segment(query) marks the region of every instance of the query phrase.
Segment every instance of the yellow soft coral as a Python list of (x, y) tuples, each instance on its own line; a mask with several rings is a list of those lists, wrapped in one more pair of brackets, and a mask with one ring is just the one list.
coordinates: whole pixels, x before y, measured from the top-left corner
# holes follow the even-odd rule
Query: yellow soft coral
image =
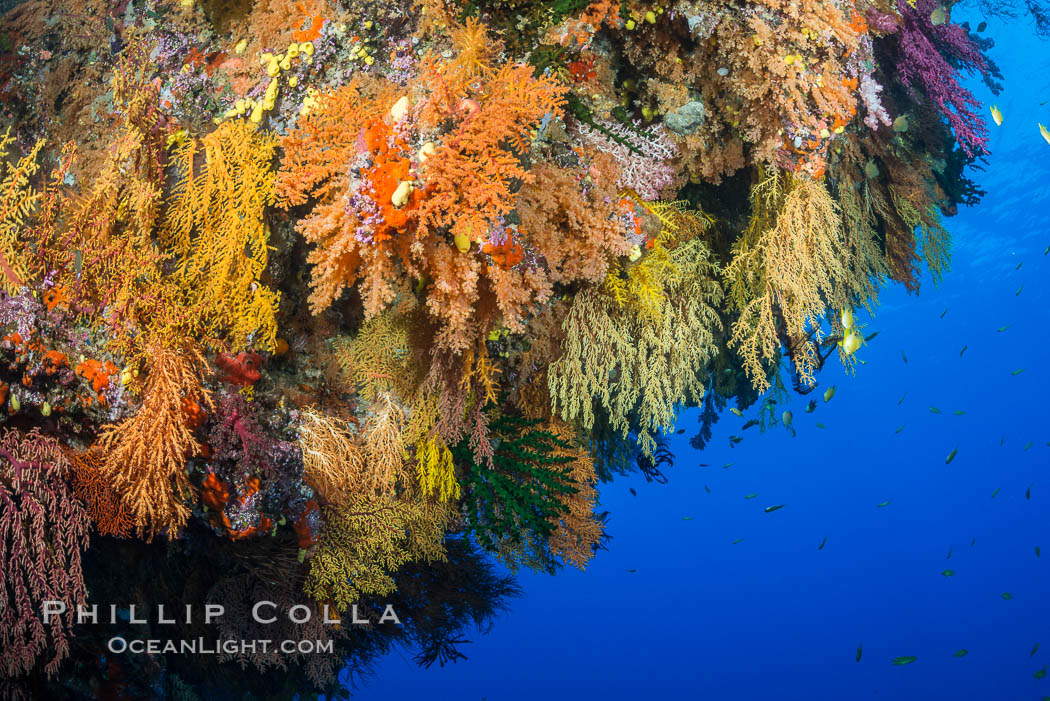
[(270, 166), (276, 145), (276, 141), (242, 120), (225, 123), (202, 140), (205, 162), (201, 175), (195, 174), (194, 163), (199, 147), (197, 140), (189, 140), (175, 150), (173, 161), (180, 178), (168, 203), (168, 210), (162, 233), (162, 240), (175, 256), (178, 269), (176, 278), (191, 299), (191, 308), (201, 322), (197, 331), (207, 338), (225, 338), (234, 349), (253, 346), (272, 351), (276, 343), (276, 314), (279, 295), (262, 282), (268, 259), (269, 228), (264, 217), (265, 208), (273, 202), (274, 176)]

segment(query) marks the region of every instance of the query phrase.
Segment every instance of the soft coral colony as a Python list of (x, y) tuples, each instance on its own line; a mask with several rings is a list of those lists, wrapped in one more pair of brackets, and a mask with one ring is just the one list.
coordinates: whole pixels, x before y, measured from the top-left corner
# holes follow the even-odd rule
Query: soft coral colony
[[(346, 0), (62, 4), (27, 0), (6, 14), (0, 92), (5, 103), (0, 216), (0, 387), (6, 424), (0, 452), (2, 630), (8, 684), (45, 684), (66, 657), (95, 683), (135, 688), (137, 671), (100, 657), (69, 619), (46, 628), (38, 617), (42, 600), (127, 599), (131, 584), (105, 583), (117, 558), (159, 561), (166, 577), (187, 582), (187, 562), (214, 568), (169, 595), (241, 603), (253, 592), (339, 612), (400, 596), (411, 620), (400, 634), (376, 625), (364, 639), (348, 625), (326, 630), (340, 645), (327, 662), (297, 660), (293, 669), (317, 689), (332, 688), (341, 660), (379, 655), (398, 635), (420, 648), (422, 661), (455, 659), (459, 628), (486, 619), (514, 589), (472, 551), (479, 546), (508, 564), (553, 572), (566, 563), (583, 568), (604, 541), (596, 484), (640, 465), (650, 477), (667, 457), (659, 441), (683, 407), (704, 405), (698, 446), (730, 397), (744, 408), (772, 386), (808, 392), (834, 350), (849, 370), (862, 343), (852, 319), (889, 279), (916, 291), (923, 260), (936, 276), (948, 268), (949, 239), (941, 218), (982, 195), (964, 171), (987, 152), (987, 130), (963, 76), (978, 75), (999, 90), (989, 41), (952, 20), (953, 7), (930, 0), (683, 0), (667, 3), (425, 0), (384, 5)], [(214, 684), (201, 672), (164, 661), (170, 688)], [(219, 660), (263, 671), (284, 662), (262, 654)], [(438, 622), (425, 610), (452, 605), (458, 620)], [(451, 604), (465, 586), (478, 596)]]

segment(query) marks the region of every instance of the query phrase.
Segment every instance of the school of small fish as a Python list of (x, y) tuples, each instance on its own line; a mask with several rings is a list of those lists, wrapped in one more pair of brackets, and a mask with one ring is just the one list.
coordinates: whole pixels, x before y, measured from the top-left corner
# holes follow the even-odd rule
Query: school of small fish
[[(750, 419), (743, 424), (742, 431), (760, 425), (763, 432), (776, 423), (773, 409), (775, 402), (767, 399), (763, 406), (763, 419)], [(785, 409), (780, 415), (780, 422), (792, 435), (796, 435), (792, 411)], [(890, 659), (891, 664), (897, 666), (910, 665), (917, 661), (918, 656), (897, 656)], [(992, 105), (990, 110), (995, 126), (1002, 126), (1004, 119), (1003, 113), (997, 105)], [(854, 325), (851, 312), (843, 314), (843, 323), (847, 333), (859, 328)], [(822, 393), (824, 403), (830, 402), (837, 392), (837, 386), (831, 385)], [(936, 25), (944, 22), (944, 8), (938, 8), (931, 16), (931, 22)], [(908, 127), (907, 118), (902, 117), (893, 122), (894, 131), (906, 131)], [(951, 448), (944, 461), (946, 465), (951, 465), (959, 454), (959, 446)], [(805, 404), (805, 414), (814, 413), (818, 408), (818, 400), (812, 399)], [(878, 167), (870, 161), (866, 167), (867, 175), (873, 178), (878, 176)], [(763, 508), (764, 513), (771, 513), (784, 508), (787, 504), (774, 504)], [(952, 653), (953, 658), (964, 658), (970, 653), (967, 649), (961, 648)], [(1038, 680), (1046, 676), (1049, 667), (1045, 666), (1032, 674)], [(1040, 132), (1050, 145), (1050, 130), (1039, 123)], [(946, 568), (939, 573), (945, 578), (954, 578), (956, 570)], [(731, 448), (743, 441), (742, 436), (734, 435), (729, 437)], [(830, 537), (825, 534), (817, 546), (817, 551), (823, 551)], [(863, 645), (857, 645), (854, 661), (861, 662), (863, 653)], [(729, 411), (741, 419), (745, 417), (744, 411), (732, 406)], [(859, 346), (859, 342), (845, 346), (848, 355), (852, 355)], [(878, 337), (879, 331), (874, 331), (863, 338), (864, 344)], [(1015, 597), (1010, 591), (1000, 593), (1001, 600), (1010, 601)], [(939, 407), (931, 405), (929, 409), (930, 414), (941, 415), (945, 414)], [(880, 509), (888, 507), (893, 499), (887, 499), (874, 505)], [(756, 491), (743, 495), (744, 500), (752, 500), (760, 496)], [(1032, 484), (1025, 489), (1025, 500), (1032, 499)], [(900, 355), (903, 363), (908, 364), (909, 360), (905, 350), (901, 348)], [(1037, 641), (1032, 648), (1029, 656), (1034, 657), (1040, 647)], [(969, 347), (964, 344), (957, 355), (962, 359)], [(1017, 376), (1025, 372), (1025, 367), (1011, 371), (1011, 376)], [(956, 408), (951, 414), (963, 417), (967, 412)], [(1005, 333), (1009, 328), (1008, 324), (996, 329), (997, 333)], [(902, 423), (895, 429), (895, 434), (901, 434), (906, 424)], [(1035, 557), (1041, 557), (1040, 546), (1034, 546)], [(990, 495), (994, 499), (999, 493), (1001, 488), (997, 487)], [(897, 404), (902, 405), (908, 393), (903, 393)], [(951, 560), (953, 548), (949, 546), (946, 559)], [(1019, 296), (1024, 288), (1021, 283), (1014, 296)], [(946, 308), (940, 314), (939, 318), (943, 319), (950, 309)], [(733, 545), (741, 543), (744, 539), (739, 537), (732, 541)], [(815, 422), (816, 428), (826, 429), (823, 423)], [(705, 484), (704, 490), (711, 495), (711, 489)], [(974, 548), (976, 541), (974, 537), (969, 545)], [(1023, 261), (1014, 268), (1020, 271)], [(1049, 245), (1043, 255), (1050, 254)], [(1000, 441), (1000, 446), (1004, 445), (1005, 435)], [(1033, 444), (1028, 441), (1025, 451)], [(983, 22), (977, 31), (983, 31)], [(682, 520), (691, 520), (691, 516)], [(845, 345), (840, 341), (839, 346)]]

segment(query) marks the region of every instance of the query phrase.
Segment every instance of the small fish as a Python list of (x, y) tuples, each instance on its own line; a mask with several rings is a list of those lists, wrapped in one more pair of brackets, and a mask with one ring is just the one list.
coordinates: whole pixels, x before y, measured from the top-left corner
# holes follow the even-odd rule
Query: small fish
[(743, 438), (739, 436), (733, 435), (729, 437), (730, 444), (731, 442), (731, 447), (742, 442)]
[(689, 521), (693, 520), (693, 517), (689, 516), (685, 517), (682, 517), (682, 520), (685, 521)]
[(705, 484), (704, 488), (707, 494), (711, 494), (711, 492), (710, 488), (706, 485)]
[(779, 510), (779, 509), (784, 508), (785, 504), (776, 505), (765, 507), (764, 512), (768, 513)]
[(1030, 441), (1028, 442), (1027, 442), (1023, 449), (1023, 451), (1026, 451), (1030, 449), (1032, 445), (1032, 442)]
[(965, 411), (961, 410), (954, 410), (954, 415), (956, 415), (960, 416), (965, 414)]
[(855, 657), (856, 662), (860, 663), (862, 656), (862, 645), (858, 645), (856, 652)]
[(937, 7), (931, 12), (930, 17), (931, 24), (934, 26), (939, 26), (944, 24), (947, 20), (947, 13), (943, 7)]
[(892, 499), (876, 504), (877, 508), (883, 508), (887, 506), (891, 503)]
[(745, 499), (752, 499), (757, 497), (759, 493), (751, 493), (744, 496)]
[(816, 400), (810, 400), (805, 409), (806, 413), (811, 413), (816, 410), (817, 404)]
[(942, 412), (939, 408), (934, 406), (929, 406), (929, 411), (934, 414), (942, 414)]
[(818, 547), (818, 550), (822, 550), (824, 547), (828, 539), (828, 536), (825, 536), (821, 542)]
[(1040, 132), (1045, 141), (1050, 145), (1050, 131), (1045, 126), (1040, 123), (1038, 126)]
[(954, 570), (948, 569), (946, 569), (941, 572), (942, 576), (946, 577), (950, 577), (954, 575)]
[(826, 426), (822, 423), (818, 422), (814, 425), (818, 428), (822, 429), (826, 429)]
[(698, 467), (710, 467), (710, 464), (704, 463), (699, 463)]
[(1001, 598), (1005, 600), (1011, 600), (1013, 599), (1013, 595), (1009, 592), (1005, 592), (1001, 594)]
[(741, 541), (742, 543), (743, 538), (737, 538), (731, 543), (734, 544), (739, 544)]
[(1001, 487), (999, 487), (994, 490), (991, 496), (992, 499), (994, 499), (1000, 491), (1001, 489)]
[(1041, 551), (1039, 546), (1035, 546), (1034, 551), (1037, 558), (1041, 558)]
[(866, 164), (864, 169), (865, 175), (868, 179), (873, 179), (879, 177), (880, 171), (877, 165), (873, 160), (869, 160)]
[(893, 131), (897, 133), (902, 133), (907, 131), (909, 126), (907, 116), (905, 115), (901, 115), (896, 118), (893, 123), (892, 126)]
[(939, 318), (944, 318), (944, 317), (948, 312), (950, 308), (946, 308), (940, 315)]
[(902, 424), (896, 429), (895, 433), (898, 434), (905, 428), (906, 424)]
[(1015, 297), (1020, 295), (1024, 287), (1024, 284), (1022, 283), (1015, 293)]
[(1024, 368), (1020, 368), (1011, 372), (1011, 376), (1016, 376), (1024, 372), (1025, 370)]
[(74, 271), (78, 277), (81, 272), (82, 268), (82, 264), (83, 258), (81, 250), (76, 250), (74, 258)]
[(946, 559), (949, 560), (951, 559), (952, 551), (952, 547), (950, 546)]
[(1018, 270), (1022, 267), (1023, 263), (1023, 261), (1020, 261), (1015, 268), (1015, 271)]
[(836, 386), (833, 385), (824, 392), (823, 397), (825, 402), (829, 402), (834, 396), (836, 392)]
[(685, 429), (680, 429), (677, 431), (677, 435), (681, 435), (685, 433), (686, 432)]
[(731, 407), (730, 410), (732, 413), (739, 417), (743, 417), (743, 412), (738, 409), (734, 407)]
[(784, 426), (790, 428), (792, 424), (793, 416), (792, 411), (787, 410), (782, 413), (782, 421)]
[(903, 401), (905, 400), (906, 396), (907, 393), (905, 392), (901, 397), (898, 402), (898, 405), (902, 405)]
[(872, 340), (879, 335), (880, 331), (875, 331), (864, 338), (864, 342), (868, 342)]
[(911, 664), (917, 660), (917, 656), (900, 656), (892, 659), (892, 664), (899, 666)]
[(957, 658), (961, 658), (967, 655), (968, 654), (968, 650), (964, 649), (960, 649), (953, 653), (953, 657)]
[(636, 498), (637, 494), (636, 490), (632, 487), (633, 488), (628, 488), (633, 497), (634, 495)]
[(1009, 325), (1007, 325), (1005, 326), (999, 327), (996, 331), (1000, 333), (1006, 331), (1009, 327)]
[(1031, 485), (1029, 485), (1026, 490), (1025, 495), (1026, 500), (1030, 500), (1031, 496)]
[(908, 363), (908, 359), (904, 351), (902, 349), (901, 351), (901, 355), (904, 363), (906, 364)]
[(1034, 656), (1038, 650), (1040, 645), (1039, 642), (1036, 642), (1033, 647), (1030, 653), (1030, 657)]
[(991, 105), (990, 110), (993, 120), (997, 126), (1001, 126), (1003, 122), (1003, 116), (1000, 110), (997, 105)]
[(760, 421), (753, 419), (747, 422), (743, 425), (742, 430), (746, 430), (747, 429), (754, 426), (759, 425)]
[(727, 469), (731, 467), (734, 463), (730, 462), (731, 463), (727, 463), (722, 466), (722, 469)]
[(1045, 666), (1033, 673), (1033, 677), (1038, 680), (1042, 679), (1046, 676), (1047, 672), (1047, 665), (1043, 665)]
[(631, 573), (636, 573), (637, 571), (637, 569), (627, 569), (626, 572)]
[(973, 547), (974, 547), (975, 543), (975, 538), (972, 538), (970, 546)]
[(961, 358), (969, 346), (968, 345), (964, 345), (962, 349), (960, 350), (959, 355)]
[(1004, 433), (1001, 437), (1000, 442), (1000, 447), (1003, 447), (1005, 438), (1005, 437)]
[(977, 29), (976, 31), (979, 33), (984, 32), (987, 27), (987, 23), (983, 21), (978, 24)]
[(949, 453), (945, 461), (945, 464), (949, 464), (953, 461), (957, 454), (957, 446)]

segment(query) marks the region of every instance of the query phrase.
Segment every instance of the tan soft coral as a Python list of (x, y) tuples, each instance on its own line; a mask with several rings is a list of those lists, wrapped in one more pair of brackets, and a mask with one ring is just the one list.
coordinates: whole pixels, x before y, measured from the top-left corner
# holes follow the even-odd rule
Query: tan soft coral
[(726, 3), (703, 0), (692, 3), (694, 16), (711, 20), (699, 23), (687, 43), (670, 24), (630, 34), (625, 50), (632, 64), (647, 76), (644, 96), (664, 112), (683, 105), (682, 86), (688, 86), (693, 100), (701, 100), (705, 108), (704, 122), (682, 138), (681, 151), (694, 155), (687, 164), (691, 172), (714, 182), (744, 165), (744, 148), (750, 161), (806, 171), (818, 178), (823, 172), (827, 146), (835, 138), (836, 130), (848, 124), (857, 112), (858, 84), (854, 63), (867, 29), (852, 0), (841, 2), (757, 0)]
[(630, 246), (621, 223), (616, 216), (619, 197), (615, 187), (619, 171), (612, 157), (599, 153), (591, 170), (597, 177), (577, 168), (562, 168), (552, 164), (541, 164), (532, 169), (533, 181), (522, 189), (518, 208), (523, 228), (528, 232), (529, 243), (545, 260), (549, 268), (551, 280), (555, 282), (578, 280), (601, 281), (605, 276), (611, 258), (627, 254)]

